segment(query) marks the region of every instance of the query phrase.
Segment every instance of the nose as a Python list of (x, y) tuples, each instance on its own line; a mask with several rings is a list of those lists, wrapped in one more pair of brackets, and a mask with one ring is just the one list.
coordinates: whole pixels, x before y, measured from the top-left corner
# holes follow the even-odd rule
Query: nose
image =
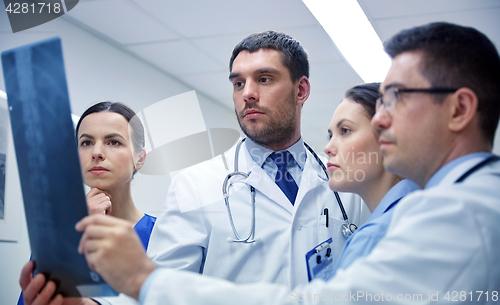
[(327, 144), (324, 148), (324, 152), (329, 156), (336, 156), (337, 152), (337, 148), (335, 144), (335, 137), (331, 137)]
[(97, 143), (93, 146), (92, 155), (92, 159), (95, 160), (105, 160), (105, 156), (104, 151), (102, 145), (103, 144)]
[(243, 98), (245, 102), (254, 102), (258, 101), (258, 84), (252, 80), (248, 80), (247, 82), (246, 80), (245, 86), (243, 90)]
[(372, 126), (378, 131), (381, 131), (387, 129), (391, 126), (391, 119), (392, 119), (388, 111), (386, 110), (384, 105), (382, 105), (382, 106), (378, 108), (376, 112), (371, 121)]

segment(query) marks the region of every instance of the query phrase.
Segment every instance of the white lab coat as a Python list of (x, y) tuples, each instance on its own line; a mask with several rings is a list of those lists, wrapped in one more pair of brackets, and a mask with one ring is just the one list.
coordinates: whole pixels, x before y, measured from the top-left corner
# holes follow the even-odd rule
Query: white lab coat
[[(250, 174), (246, 183), (256, 188), (256, 212), (255, 237), (262, 241), (250, 244), (227, 242), (228, 237), (235, 238), (229, 220), (222, 194), (222, 185), (226, 175), (233, 171), (235, 146), (224, 154), (229, 170), (225, 166), (221, 156), (187, 169), (176, 176), (169, 189), (166, 202), (166, 213), (159, 217), (153, 230), (148, 249), (148, 254), (157, 266), (194, 271), (240, 283), (251, 283), (261, 281), (281, 284), (290, 288), (308, 281), (305, 256), (309, 250), (331, 237), (334, 256), (338, 257), (346, 241), (341, 232), (342, 216), (333, 192), (329, 189), (325, 174), (313, 156), (308, 151), (295, 205), (291, 203), (269, 175), (252, 160), (244, 141), (239, 154), (239, 170)], [(240, 188), (230, 195), (230, 205), (235, 225), (241, 237), (249, 235), (251, 224), (251, 205), (249, 188), (242, 184), (235, 184)], [(365, 205), (358, 195), (340, 194), (346, 211), (350, 220), (358, 225), (370, 215)], [(326, 207), (329, 211), (329, 227), (326, 227), (326, 218), (322, 213)]]
[(500, 162), (493, 163), (475, 172), (460, 184), (454, 184), (455, 180), (482, 160), (475, 158), (463, 163), (448, 173), (438, 186), (430, 189), (414, 192), (401, 200), (395, 209), (391, 224), (386, 235), (368, 256), (358, 259), (349, 268), (339, 271), (333, 279), (327, 282), (316, 280), (308, 285), (296, 287), (290, 292), (287, 286), (262, 283), (236, 286), (225, 281), (174, 270), (158, 269), (148, 279), (149, 285), (143, 285), (144, 304), (240, 304), (322, 304), (358, 302), (362, 304), (391, 299), (392, 303), (447, 304), (453, 301), (461, 300), (471, 304), (499, 304), (500, 285)]

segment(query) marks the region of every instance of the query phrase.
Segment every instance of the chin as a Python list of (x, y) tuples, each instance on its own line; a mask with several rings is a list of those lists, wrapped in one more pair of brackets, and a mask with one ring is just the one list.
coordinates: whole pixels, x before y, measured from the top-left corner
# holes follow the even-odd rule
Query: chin
[(264, 129), (254, 124), (253, 125), (249, 124), (250, 125), (245, 126), (245, 130), (244, 130), (246, 135), (251, 138), (257, 138), (266, 133), (262, 130)]
[(393, 174), (399, 174), (398, 170), (397, 163), (390, 159), (391, 158), (384, 157), (383, 165), (385, 170), (390, 173)]
[(109, 187), (109, 183), (106, 183), (102, 181), (89, 181), (88, 184), (86, 180), (85, 183), (88, 187), (93, 188), (97, 188), (101, 190), (107, 190)]
[(355, 183), (344, 180), (329, 180), (329, 186), (332, 191), (343, 192), (353, 192), (353, 189), (355, 189), (357, 184), (359, 187), (359, 183), (355, 181), (353, 182)]

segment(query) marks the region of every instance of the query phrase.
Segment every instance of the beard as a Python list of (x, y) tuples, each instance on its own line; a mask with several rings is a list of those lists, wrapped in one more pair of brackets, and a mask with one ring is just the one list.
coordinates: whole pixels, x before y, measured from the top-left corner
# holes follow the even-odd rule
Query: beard
[[(275, 108), (278, 110), (272, 111), (267, 107), (259, 106), (257, 102), (247, 102), (245, 108), (238, 113), (236, 109), (235, 111), (240, 127), (246, 136), (256, 143), (265, 147), (288, 142), (294, 135), (298, 127), (295, 122), (297, 113), (294, 97), (294, 93), (293, 90), (286, 99), (282, 108)], [(269, 122), (264, 126), (258, 126), (256, 123), (258, 119), (251, 119), (246, 122), (242, 123), (244, 120), (244, 112), (249, 109), (255, 109), (264, 112), (269, 119)]]

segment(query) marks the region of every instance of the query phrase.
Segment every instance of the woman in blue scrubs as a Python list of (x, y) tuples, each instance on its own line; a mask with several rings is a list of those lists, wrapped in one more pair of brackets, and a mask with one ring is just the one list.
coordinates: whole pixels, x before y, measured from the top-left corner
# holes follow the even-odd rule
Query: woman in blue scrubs
[(146, 157), (145, 146), (144, 129), (141, 122), (133, 110), (121, 103), (101, 102), (91, 107), (84, 112), (79, 121), (76, 128), (79, 155), (84, 181), (91, 189), (87, 195), (87, 202), (90, 214), (102, 213), (127, 220), (135, 224), (135, 228), (142, 242), (146, 250), (150, 235), (155, 222), (156, 218), (141, 212), (137, 209), (132, 199), (130, 186), (133, 176), (143, 165)]
[[(143, 125), (133, 110), (121, 103), (105, 102), (100, 102), (87, 109), (81, 116), (76, 128), (76, 132), (81, 168), (85, 184), (91, 188), (86, 197), (89, 214), (100, 213), (113, 216), (127, 220), (134, 224), (135, 229), (145, 249), (147, 249), (150, 236), (157, 218), (141, 212), (136, 208), (131, 195), (131, 182), (135, 174), (143, 165), (146, 157), (144, 131)], [(22, 292), (17, 305), (24, 304)]]

